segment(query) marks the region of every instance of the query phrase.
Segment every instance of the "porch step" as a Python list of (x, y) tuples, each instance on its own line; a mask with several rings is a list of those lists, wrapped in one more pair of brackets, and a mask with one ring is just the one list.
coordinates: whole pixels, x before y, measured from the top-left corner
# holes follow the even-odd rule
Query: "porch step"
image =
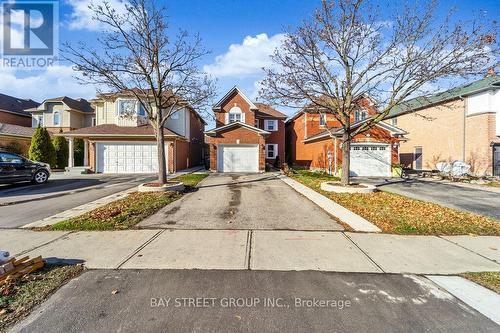
[(65, 173), (70, 174), (87, 174), (91, 173), (91, 168), (88, 166), (78, 166), (76, 167), (66, 167), (65, 169)]

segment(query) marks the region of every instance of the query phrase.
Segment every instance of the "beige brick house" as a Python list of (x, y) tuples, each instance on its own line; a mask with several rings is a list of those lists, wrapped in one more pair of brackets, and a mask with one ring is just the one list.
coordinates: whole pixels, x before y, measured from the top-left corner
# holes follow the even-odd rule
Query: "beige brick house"
[(460, 160), (471, 165), (473, 173), (480, 175), (500, 175), (500, 76), (491, 73), (483, 79), (425, 98), (417, 98), (410, 101), (404, 106), (392, 111), (388, 118), (392, 120), (392, 124), (407, 131), (407, 141), (401, 144), (400, 151), (400, 160), (403, 167), (419, 170), (429, 170), (436, 169), (436, 162)]

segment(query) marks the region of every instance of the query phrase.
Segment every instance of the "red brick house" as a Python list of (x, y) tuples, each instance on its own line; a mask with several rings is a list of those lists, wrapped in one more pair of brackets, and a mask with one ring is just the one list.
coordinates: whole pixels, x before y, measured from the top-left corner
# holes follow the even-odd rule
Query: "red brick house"
[(31, 127), (31, 115), (30, 113), (23, 111), (28, 108), (37, 107), (40, 103), (34, 101), (30, 99), (27, 100), (3, 94), (0, 93), (0, 123), (9, 124), (27, 127)]
[(221, 172), (264, 172), (266, 163), (274, 164), (282, 162), (285, 155), (285, 120), (287, 116), (268, 105), (260, 103), (254, 103), (238, 88), (234, 86), (213, 108), (216, 121), (216, 127), (206, 132), (210, 155), (210, 170)]
[[(340, 174), (342, 159), (341, 147), (343, 131), (339, 122), (330, 114), (319, 114), (317, 107), (306, 107), (286, 121), (287, 162), (293, 165), (302, 166), (317, 170), (328, 170), (330, 167), (335, 174)], [(356, 136), (353, 140), (351, 146), (351, 163), (350, 170), (352, 176), (391, 176), (393, 166), (399, 164), (398, 156), (399, 142), (404, 140), (405, 131), (384, 122), (380, 122), (368, 131)], [(368, 117), (377, 113), (371, 101), (367, 98), (359, 102), (359, 108), (352, 116), (353, 127), (360, 126)], [(332, 137), (327, 129), (334, 132)], [(331, 156), (331, 165), (327, 155)]]

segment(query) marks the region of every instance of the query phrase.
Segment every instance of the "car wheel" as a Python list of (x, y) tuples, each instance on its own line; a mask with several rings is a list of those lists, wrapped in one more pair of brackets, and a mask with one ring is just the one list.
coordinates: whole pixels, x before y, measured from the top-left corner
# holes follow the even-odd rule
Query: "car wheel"
[(47, 172), (43, 170), (38, 170), (33, 177), (33, 182), (37, 184), (41, 184), (45, 183), (48, 179), (48, 174)]

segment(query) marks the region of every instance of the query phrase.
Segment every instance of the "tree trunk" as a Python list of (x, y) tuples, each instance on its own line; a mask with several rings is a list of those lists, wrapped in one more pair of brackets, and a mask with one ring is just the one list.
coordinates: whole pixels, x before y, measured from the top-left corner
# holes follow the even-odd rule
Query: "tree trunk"
[(342, 166), (341, 183), (344, 187), (345, 186), (349, 185), (350, 178), (349, 174), (350, 164), (350, 149), (351, 139), (348, 133), (344, 133), (342, 139)]
[(165, 149), (165, 142), (163, 132), (163, 128), (160, 124), (161, 124), (161, 112), (157, 112), (160, 114), (156, 117), (158, 118), (156, 124), (154, 124), (156, 128), (156, 134), (158, 162), (158, 182), (161, 184), (166, 184), (167, 180), (166, 164)]

